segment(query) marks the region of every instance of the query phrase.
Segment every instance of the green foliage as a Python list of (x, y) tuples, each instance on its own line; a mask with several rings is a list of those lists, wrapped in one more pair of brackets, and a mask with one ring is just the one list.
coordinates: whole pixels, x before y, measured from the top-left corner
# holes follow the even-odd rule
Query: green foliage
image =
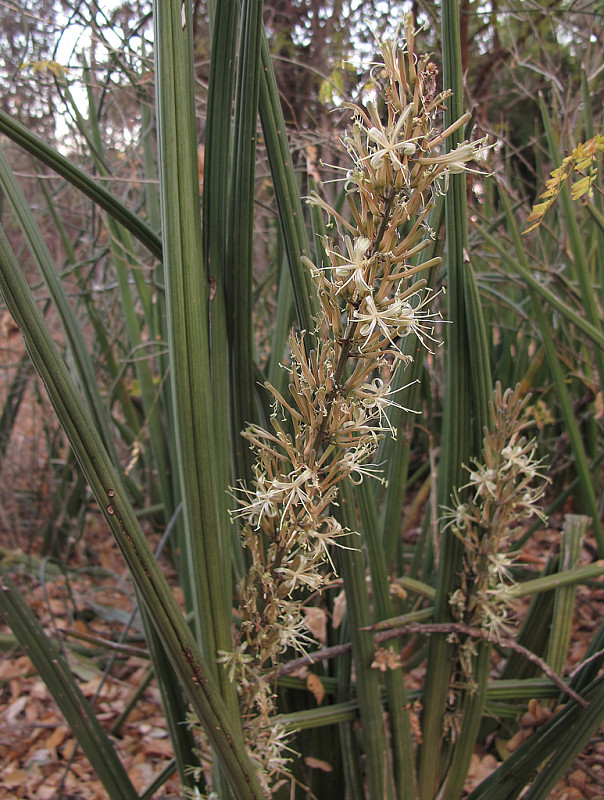
[[(560, 705), (549, 724), (534, 732), (471, 797), (546, 797), (602, 720), (601, 631), (568, 683), (564, 677), (576, 586), (601, 577), (602, 567), (577, 558), (586, 535), (604, 555), (598, 488), (601, 484), (604, 266), (599, 158), (604, 146), (597, 103), (545, 9), (504, 22), (496, 11), (486, 24), (471, 2), (460, 22), (458, 3), (424, 4), (422, 15), (442, 24), (442, 33), (421, 34), (407, 17), (404, 43), (379, 38), (380, 68), (340, 63), (353, 43), (359, 16), (349, 3), (321, 29), (297, 2), (286, 20), (275, 11), (270, 46), (256, 0), (212, 4), (208, 25), (177, 0), (157, 1), (153, 68), (145, 10), (125, 6), (112, 20), (124, 46), (82, 67), (87, 113), (81, 111), (74, 70), (39, 48), (27, 69), (41, 80), (51, 76), (75, 123), (60, 152), (10, 111), (0, 111), (0, 130), (20, 148), (0, 157), (0, 182), (13, 211), (0, 235), (0, 290), (56, 411), (68, 445), (53, 443), (52, 455), (66, 451), (54, 508), (62, 532), (89, 508), (84, 477), (123, 556), (133, 582), (183, 786), (194, 796), (257, 798), (271, 795), (368, 798), (461, 798), (472, 756), (495, 732), (509, 736), (531, 697)], [(77, 681), (43, 636), (11, 581), (4, 579), (0, 609), (54, 694), (112, 798), (136, 796), (105, 733), (78, 693)], [(551, 487), (560, 498), (573, 494), (573, 513), (564, 515), (563, 555), (534, 572), (513, 556), (544, 523), (542, 471), (552, 462)], [(14, 372), (0, 418), (3, 479), (27, 375), (23, 361)], [(188, 617), (184, 618), (147, 542), (152, 527), (167, 531)], [(492, 89), (493, 118), (511, 106), (492, 149), (486, 104), (475, 115), (485, 130), (473, 135), (463, 101), (463, 69), (477, 99)], [(569, 80), (583, 87), (584, 110), (562, 115), (553, 57), (570, 65)], [(540, 101), (541, 78), (516, 95), (512, 59), (524, 46), (523, 59), (554, 78)], [(65, 333), (54, 335), (35, 303), (38, 271)], [(523, 102), (542, 113), (534, 141), (513, 142), (515, 118), (526, 119)], [(47, 168), (43, 191), (21, 176), (24, 151)], [(530, 181), (547, 189), (530, 215), (519, 163), (536, 171)], [(523, 630), (516, 635), (514, 600), (532, 597)], [(319, 181), (327, 162), (344, 173), (345, 187)], [(444, 352), (433, 346), (436, 315), (443, 313)], [(442, 53), (444, 88), (441, 93), (435, 63)], [(200, 164), (199, 130), (205, 130), (205, 165)], [(423, 669), (421, 687), (408, 685), (416, 668)], [(501, 664), (502, 680), (492, 678), (493, 657)], [(485, 159), (501, 178), (484, 178)], [(339, 103), (333, 123), (323, 103)], [(100, 42), (110, 28), (94, 23)], [(330, 760), (331, 774), (312, 767)], [(291, 70), (296, 59), (314, 71)], [(436, 48), (434, 61), (417, 53)]]

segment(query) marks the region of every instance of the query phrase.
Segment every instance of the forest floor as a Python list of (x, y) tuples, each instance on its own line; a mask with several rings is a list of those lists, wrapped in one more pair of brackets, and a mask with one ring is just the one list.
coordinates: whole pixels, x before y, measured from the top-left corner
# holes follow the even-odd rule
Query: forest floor
[[(16, 551), (3, 556), (0, 569), (7, 568), (48, 634), (58, 635), (71, 668), (85, 697), (89, 699), (102, 725), (107, 729), (136, 790), (141, 793), (171, 760), (173, 753), (165, 723), (156, 681), (152, 679), (120, 728), (112, 731), (115, 722), (148, 678), (149, 664), (138, 616), (131, 626), (127, 645), (119, 648), (119, 637), (134, 608), (133, 591), (120, 555), (102, 521), (91, 518), (86, 536), (93, 542), (94, 552), (87, 546), (83, 555), (76, 547), (66, 575), (58, 573), (35, 557), (30, 558)], [(0, 655), (0, 800), (106, 800), (107, 795), (70, 731), (46, 687), (6, 626), (1, 626), (0, 640), (3, 651)], [(181, 798), (180, 781), (174, 776), (155, 794), (154, 798)], [(111, 655), (115, 657), (109, 674), (105, 674)], [(166, 574), (172, 575), (170, 565), (165, 563)]]

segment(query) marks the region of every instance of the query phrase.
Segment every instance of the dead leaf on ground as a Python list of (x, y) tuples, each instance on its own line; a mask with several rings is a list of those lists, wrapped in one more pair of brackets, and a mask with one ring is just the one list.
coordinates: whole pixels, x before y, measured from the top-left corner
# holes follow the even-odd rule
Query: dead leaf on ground
[(307, 678), (307, 687), (311, 692), (314, 696), (319, 706), (322, 702), (325, 695), (325, 690), (323, 685), (319, 677), (315, 673), (310, 673)]

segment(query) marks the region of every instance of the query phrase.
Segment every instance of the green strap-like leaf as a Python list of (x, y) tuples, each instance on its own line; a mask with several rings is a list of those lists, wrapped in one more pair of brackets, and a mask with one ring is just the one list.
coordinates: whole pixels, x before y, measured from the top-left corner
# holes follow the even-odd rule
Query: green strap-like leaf
[(279, 213), (279, 218), (288, 259), (299, 325), (311, 335), (314, 330), (314, 319), (318, 309), (317, 299), (310, 275), (301, 262), (301, 256), (310, 256), (310, 252), (300, 197), (300, 190), (294, 171), (279, 94), (267, 40), (264, 34), (262, 44), (262, 58), (263, 74), (260, 83), (259, 110)]
[[(546, 660), (553, 670), (559, 674), (563, 674), (568, 656), (568, 649), (573, 627), (573, 617), (575, 608), (577, 584), (570, 583), (556, 588), (554, 607), (553, 621)], [(582, 542), (591, 521), (589, 517), (581, 515), (567, 514), (564, 519), (561, 541), (560, 566), (561, 571), (571, 571), (577, 566), (581, 556)]]
[(60, 154), (4, 112), (0, 110), (0, 131), (25, 150), (45, 164), (90, 198), (131, 232), (158, 259), (162, 259), (162, 248), (160, 239), (131, 211), (89, 176)]
[(231, 621), (232, 595), (223, 561), (230, 561), (230, 531), (221, 531), (218, 503), (225, 501), (217, 496), (213, 464), (215, 459), (214, 416), (210, 354), (209, 281), (204, 271), (200, 218), (194, 87), (191, 8), (177, 0), (160, 0), (154, 4), (156, 79), (161, 206), (167, 308), (169, 325), (170, 373), (174, 405), (179, 471), (182, 488), (187, 563), (194, 617), (198, 640), (231, 714), (233, 725), (239, 725), (236, 692), (225, 671), (217, 662), (218, 652), (232, 650)]
[[(448, 506), (453, 489), (464, 484), (463, 465), (480, 452), (484, 427), (489, 424), (488, 404), (492, 387), (484, 323), (474, 276), (467, 258), (467, 228), (466, 179), (464, 173), (449, 175), (449, 189), (445, 199), (448, 319), (452, 324), (448, 326), (446, 338), (447, 365), (441, 450), (438, 472), (437, 499), (439, 507)], [(444, 712), (449, 686), (453, 649), (444, 636), (433, 636), (430, 641), (422, 723), (423, 741), (420, 754), (419, 783), (421, 800), (432, 800), (443, 777), (440, 756)], [(459, 0), (442, 0), (443, 86), (454, 94), (446, 101), (445, 126), (450, 125), (463, 114)], [(450, 621), (449, 599), (456, 587), (463, 557), (463, 545), (450, 530), (441, 530), (435, 606), (435, 621)], [(471, 704), (472, 718), (467, 720), (469, 737), (476, 731), (476, 715), (480, 714), (479, 704)], [(453, 150), (460, 142), (462, 134), (458, 131), (447, 139), (447, 151)], [(462, 773), (470, 763), (466, 757), (467, 765), (458, 761), (456, 767)]]
[(46, 387), (50, 399), (90, 486), (130, 570), (132, 578), (145, 602), (151, 619), (188, 699), (201, 722), (228, 778), (235, 796), (241, 800), (259, 800), (263, 795), (244, 747), (240, 731), (232, 723), (214, 677), (181, 613), (170, 588), (157, 563), (130, 504), (120, 479), (104, 447), (92, 420), (47, 329), (3, 230), (0, 225), (0, 294), (24, 336), (29, 354)]
[(534, 290), (536, 294), (544, 299), (552, 309), (556, 310), (567, 320), (586, 335), (598, 347), (604, 350), (604, 334), (595, 326), (590, 323), (582, 316), (569, 306), (552, 291), (535, 278), (528, 267), (528, 260), (525, 260), (525, 264), (521, 263), (506, 246), (504, 242), (493, 235), (484, 227), (481, 231), (481, 235), (500, 256), (507, 267), (521, 277), (524, 282)]
[(88, 403), (104, 442), (117, 465), (117, 458), (111, 438), (108, 416), (100, 395), (96, 381), (95, 372), (80, 326), (68, 298), (49, 250), (32, 213), (24, 194), (11, 169), (4, 153), (0, 149), (0, 182), (10, 201), (59, 316), (64, 329), (78, 375), (82, 391)]
[(604, 678), (599, 678), (580, 694), (590, 704), (585, 710), (575, 703), (568, 704), (516, 750), (505, 762), (470, 794), (467, 800), (515, 800), (532, 781), (531, 787), (522, 796), (531, 800), (546, 800), (557, 783), (600, 726), (604, 717)]
[[(360, 537), (351, 532), (340, 538), (336, 553), (346, 592), (346, 605), (356, 676), (356, 686), (363, 729), (363, 740), (366, 759), (365, 765), (369, 800), (383, 800), (392, 796), (388, 748), (385, 735), (377, 671), (371, 668), (374, 656), (374, 647), (372, 634), (361, 629), (371, 624), (369, 604), (363, 556), (360, 550)], [(352, 484), (345, 480), (341, 485), (339, 516), (343, 525), (350, 531), (355, 531), (357, 523)]]
[[(583, 239), (579, 229), (576, 210), (573, 206), (569, 187), (566, 182), (560, 191), (567, 235), (574, 262), (574, 274), (580, 290), (583, 308), (586, 319), (592, 325), (602, 330), (602, 313), (596, 302), (596, 294), (594, 290), (592, 273), (588, 266), (586, 252)], [(555, 167), (559, 166), (561, 161), (551, 121), (543, 97), (539, 95), (539, 104), (551, 157)], [(604, 350), (596, 347), (593, 352), (593, 360), (599, 379), (600, 387), (604, 386)]]
[[(215, 400), (214, 407), (216, 458), (214, 464), (218, 497), (228, 497), (228, 489), (240, 476), (231, 477), (231, 415), (229, 411), (231, 391), (229, 357), (229, 339), (227, 330), (225, 286), (226, 254), (229, 237), (229, 211), (232, 163), (232, 131), (233, 101), (237, 61), (236, 57), (239, 28), (239, 3), (235, 0), (222, 0), (213, 13), (212, 22), (212, 40), (205, 140), (202, 208), (203, 220), (202, 233), (205, 269), (213, 284), (214, 295), (210, 305), (210, 327), (212, 362), (212, 389)], [(219, 506), (221, 530), (231, 533), (231, 547), (237, 570), (241, 575), (244, 569), (244, 559), (237, 526), (232, 524), (228, 515), (228, 506), (226, 502)], [(231, 582), (231, 563), (224, 559), (225, 583)], [(240, 430), (236, 430), (235, 441), (241, 443)]]
[[(537, 324), (540, 330), (543, 344), (549, 368), (556, 390), (562, 414), (575, 458), (575, 467), (581, 479), (581, 488), (588, 510), (591, 515), (594, 531), (600, 554), (604, 554), (604, 532), (600, 519), (600, 511), (582, 437), (570, 398), (563, 371), (554, 341), (550, 324), (545, 314), (537, 291), (529, 285), (528, 290)], [(500, 195), (517, 259), (526, 273), (530, 268), (518, 228), (505, 193), (501, 192)]]
[(226, 311), (230, 345), (232, 437), (237, 444), (234, 449), (235, 470), (238, 478), (249, 483), (252, 477), (253, 456), (249, 447), (242, 443), (241, 432), (250, 423), (257, 422), (254, 396), (255, 372), (253, 326), (253, 257), (256, 139), (258, 126), (258, 97), (261, 65), (260, 50), (263, 33), (262, 16), (262, 3), (257, 0), (243, 0), (241, 11), (241, 29), (238, 62), (237, 87), (233, 130), (232, 177), (226, 266), (224, 279)]
[[(412, 800), (416, 797), (414, 758), (408, 700), (402, 669), (387, 670), (385, 678), (389, 713), (392, 759), (397, 800)], [(384, 551), (379, 531), (379, 524), (373, 491), (365, 479), (355, 490), (359, 503), (365, 544), (367, 548), (373, 595), (375, 621), (379, 622), (390, 617), (393, 612), (390, 597), (390, 587)], [(392, 642), (389, 646), (398, 653), (398, 643)]]

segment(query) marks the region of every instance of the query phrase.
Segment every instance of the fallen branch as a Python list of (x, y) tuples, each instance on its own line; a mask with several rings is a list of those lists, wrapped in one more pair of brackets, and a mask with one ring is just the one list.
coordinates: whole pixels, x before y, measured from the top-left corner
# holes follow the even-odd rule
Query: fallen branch
[[(371, 626), (361, 629), (365, 631), (374, 631), (374, 640), (376, 644), (405, 635), (414, 634), (421, 635), (444, 634), (457, 634), (499, 645), (516, 653), (537, 666), (558, 689), (584, 708), (588, 707), (588, 702), (566, 684), (552, 669), (544, 660), (526, 648), (505, 637), (459, 623), (428, 623), (408, 622), (398, 627), (383, 631), (375, 631), (375, 626)], [(275, 679), (304, 667), (345, 654), (350, 650), (350, 643), (338, 646), (323, 648), (313, 653), (294, 660), (278, 668), (270, 673), (270, 678)]]

